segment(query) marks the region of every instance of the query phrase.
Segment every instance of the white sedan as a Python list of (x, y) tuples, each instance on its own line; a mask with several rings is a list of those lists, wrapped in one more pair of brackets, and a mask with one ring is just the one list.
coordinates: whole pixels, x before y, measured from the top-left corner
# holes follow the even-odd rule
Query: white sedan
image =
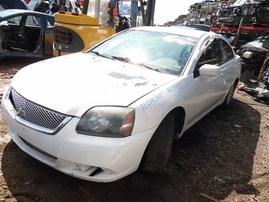
[(23, 68), (17, 73), (3, 97), (1, 106), (2, 114), (12, 139), (22, 150), (42, 162), (66, 174), (85, 180), (100, 182), (109, 182), (117, 180), (134, 172), (139, 168), (144, 171), (155, 173), (162, 172), (167, 164), (171, 150), (173, 139), (178, 139), (186, 130), (219, 105), (226, 105), (230, 103), (240, 76), (241, 68), (241, 62), (226, 39), (218, 34), (179, 27), (141, 27), (122, 31), (84, 53), (77, 53), (38, 62)]

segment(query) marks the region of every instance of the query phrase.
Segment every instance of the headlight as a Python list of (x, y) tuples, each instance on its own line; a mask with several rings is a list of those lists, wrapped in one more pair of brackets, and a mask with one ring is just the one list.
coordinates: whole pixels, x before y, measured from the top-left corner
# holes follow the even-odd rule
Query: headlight
[(253, 53), (250, 51), (245, 51), (242, 56), (244, 57), (242, 58), (251, 59), (253, 57)]
[(91, 109), (84, 114), (76, 127), (76, 131), (81, 134), (97, 136), (112, 137), (125, 137), (130, 136), (133, 128), (135, 117), (135, 110), (131, 108), (121, 107), (96, 107)]

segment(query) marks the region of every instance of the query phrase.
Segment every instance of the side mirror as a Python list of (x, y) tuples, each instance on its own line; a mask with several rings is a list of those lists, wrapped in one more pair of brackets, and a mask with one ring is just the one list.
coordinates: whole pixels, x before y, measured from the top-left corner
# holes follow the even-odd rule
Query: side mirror
[(2, 21), (1, 23), (0, 21), (0, 26), (5, 25), (3, 26), (8, 26), (8, 21)]
[(214, 77), (215, 76), (219, 76), (220, 74), (220, 69), (219, 67), (215, 65), (206, 64), (202, 66), (201, 66), (199, 70), (200, 75), (203, 76), (210, 76)]

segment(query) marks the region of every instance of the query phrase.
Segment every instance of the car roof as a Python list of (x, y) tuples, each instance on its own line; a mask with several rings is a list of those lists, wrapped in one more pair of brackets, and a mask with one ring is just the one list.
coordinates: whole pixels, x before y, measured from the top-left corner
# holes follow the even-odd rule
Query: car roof
[(33, 11), (29, 10), (19, 9), (6, 9), (8, 10), (1, 11), (0, 14), (0, 21), (3, 17), (4, 18), (14, 15), (21, 14), (32, 14), (43, 15), (47, 16), (54, 17), (54, 16), (40, 12)]
[(187, 25), (182, 25), (180, 26), (185, 26), (189, 28), (200, 30), (206, 31), (210, 31), (210, 26), (205, 24), (185, 24)]
[[(210, 32), (200, 30), (192, 29), (186, 28), (188, 27), (174, 26), (169, 27), (157, 26), (144, 26), (142, 27), (136, 27), (131, 29), (135, 29), (138, 30), (153, 31), (162, 32), (166, 33), (175, 34), (192, 37), (197, 39), (202, 37), (202, 36), (210, 34), (208, 33)], [(214, 33), (209, 33), (212, 34)]]

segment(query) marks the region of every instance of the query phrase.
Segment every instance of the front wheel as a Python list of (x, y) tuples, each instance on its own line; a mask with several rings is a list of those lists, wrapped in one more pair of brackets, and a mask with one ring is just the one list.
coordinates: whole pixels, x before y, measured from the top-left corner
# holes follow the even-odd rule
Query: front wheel
[(173, 115), (169, 113), (161, 123), (153, 135), (148, 145), (143, 157), (140, 167), (142, 171), (153, 173), (158, 173), (162, 172), (165, 168), (168, 162), (170, 155), (171, 152), (175, 128), (175, 120)]

